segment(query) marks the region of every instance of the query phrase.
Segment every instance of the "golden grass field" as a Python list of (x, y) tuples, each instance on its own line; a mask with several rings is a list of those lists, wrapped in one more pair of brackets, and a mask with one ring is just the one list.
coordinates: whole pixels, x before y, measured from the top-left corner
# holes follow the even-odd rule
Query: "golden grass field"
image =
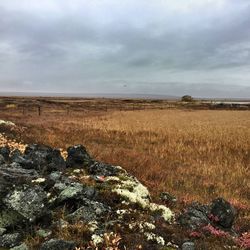
[(19, 135), (27, 142), (40, 142), (65, 149), (69, 146), (75, 144), (84, 144), (91, 154), (99, 160), (123, 166), (148, 186), (153, 194), (158, 194), (163, 190), (175, 195), (180, 200), (187, 202), (194, 200), (207, 202), (216, 197), (221, 196), (227, 199), (237, 206), (242, 207), (250, 207), (250, 111), (212, 111), (206, 110), (194, 111), (177, 109), (175, 110), (156, 110), (97, 112), (71, 114), (71, 115), (47, 113), (41, 116), (33, 115), (20, 116), (16, 115), (7, 115), (9, 119), (27, 128)]
[[(99, 160), (117, 165), (121, 165), (148, 187), (154, 201), (160, 202), (159, 194), (164, 191), (177, 196), (178, 202), (174, 204), (167, 204), (177, 214), (189, 204), (194, 201), (199, 201), (203, 203), (209, 203), (213, 198), (222, 197), (228, 200), (237, 208), (238, 214), (235, 225), (242, 232), (250, 231), (250, 112), (237, 110), (199, 110), (176, 107), (172, 109), (159, 109), (155, 107), (143, 110), (120, 110), (120, 104), (118, 100), (118, 108), (107, 110), (85, 110), (79, 105), (78, 109), (71, 108), (70, 112), (55, 104), (51, 106), (42, 106), (41, 116), (39, 116), (35, 105), (23, 112), (15, 107), (8, 109), (0, 109), (0, 119), (8, 120), (16, 123), (17, 127), (7, 128), (0, 128), (0, 134), (4, 132), (4, 137), (0, 138), (0, 145), (6, 143), (6, 136), (11, 146), (20, 148), (22, 151), (26, 143), (41, 143), (60, 148), (63, 152), (70, 146), (76, 144), (83, 144), (91, 155)], [(198, 249), (223, 249), (224, 238), (209, 237), (204, 243), (202, 239), (196, 241)], [(179, 238), (188, 233), (177, 228), (172, 228), (169, 232)], [(38, 244), (40, 238), (32, 238), (27, 240), (31, 246)], [(83, 229), (76, 226), (82, 234)]]

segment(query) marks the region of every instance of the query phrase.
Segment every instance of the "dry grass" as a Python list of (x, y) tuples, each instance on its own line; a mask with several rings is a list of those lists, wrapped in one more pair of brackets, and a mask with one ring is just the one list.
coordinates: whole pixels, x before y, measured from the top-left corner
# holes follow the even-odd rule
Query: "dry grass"
[(5, 117), (28, 128), (20, 135), (25, 141), (46, 143), (56, 147), (65, 148), (71, 145), (80, 143), (85, 145), (94, 157), (100, 160), (123, 166), (148, 186), (155, 195), (162, 191), (167, 191), (186, 201), (197, 200), (205, 202), (219, 196), (224, 197), (239, 206), (249, 206), (250, 194), (249, 190), (250, 168), (250, 111), (216, 111), (154, 110), (144, 110), (142, 111), (115, 111), (115, 112), (72, 114), (68, 116), (48, 114), (41, 117), (35, 116), (21, 116)]

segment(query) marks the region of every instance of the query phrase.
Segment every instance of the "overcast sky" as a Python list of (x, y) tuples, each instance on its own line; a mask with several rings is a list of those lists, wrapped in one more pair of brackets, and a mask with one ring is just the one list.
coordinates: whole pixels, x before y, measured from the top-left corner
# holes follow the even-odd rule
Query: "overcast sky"
[(0, 91), (24, 91), (86, 93), (135, 93), (177, 95), (189, 94), (202, 97), (250, 97), (250, 0), (85, 0), (0, 0)]

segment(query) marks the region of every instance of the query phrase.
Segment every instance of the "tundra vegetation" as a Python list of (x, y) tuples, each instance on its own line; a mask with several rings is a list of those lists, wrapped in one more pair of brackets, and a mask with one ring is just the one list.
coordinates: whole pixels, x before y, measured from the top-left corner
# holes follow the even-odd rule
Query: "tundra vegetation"
[[(154, 204), (161, 204), (167, 207), (166, 216), (170, 216), (170, 208), (176, 216), (182, 215), (178, 223), (186, 225), (190, 214), (201, 212), (206, 215), (203, 220), (205, 224), (201, 229), (196, 225), (188, 225), (187, 228), (170, 224), (165, 227), (165, 235), (157, 234), (155, 227), (160, 226), (147, 221), (149, 214), (145, 214), (145, 218), (138, 224), (131, 223), (128, 230), (151, 227), (153, 232), (147, 231), (144, 236), (165, 249), (175, 249), (175, 244), (181, 246), (185, 238), (195, 243), (197, 249), (225, 249), (234, 246), (238, 249), (245, 249), (249, 248), (250, 212), (250, 122), (250, 112), (238, 110), (203, 110), (179, 108), (162, 110), (152, 109), (126, 111), (122, 110), (73, 112), (65, 113), (42, 112), (41, 117), (34, 113), (21, 113), (8, 110), (0, 111), (1, 119), (13, 122), (17, 126), (10, 126), (0, 125), (2, 135), (17, 147), (19, 143), (25, 144), (36, 143), (49, 145), (60, 149), (65, 157), (67, 148), (73, 145), (83, 144), (97, 161), (110, 163), (115, 166), (120, 165), (141, 182), (132, 184), (129, 177), (121, 178), (118, 183), (115, 176), (107, 178), (106, 183), (112, 183), (114, 192), (110, 194), (103, 190), (103, 199), (118, 199), (117, 195), (132, 201), (141, 201), (141, 206), (154, 213)], [(233, 225), (227, 223), (219, 226), (215, 225), (218, 218), (211, 212), (218, 203), (226, 207), (232, 204), (231, 216), (235, 219)], [(86, 227), (76, 222), (65, 229), (57, 232), (57, 236), (69, 240), (84, 231), (88, 235)], [(92, 235), (93, 239), (103, 241), (114, 241), (123, 235), (101, 235), (103, 236)], [(144, 186), (148, 188), (152, 200), (146, 202), (136, 192), (145, 193)], [(38, 245), (41, 241), (38, 236), (27, 238), (28, 244)], [(135, 213), (131, 215), (122, 208), (116, 212), (126, 218), (136, 217)], [(58, 214), (58, 219), (64, 218), (65, 211), (61, 210)], [(129, 234), (125, 234), (126, 242), (131, 242)], [(230, 203), (216, 199), (221, 196)], [(192, 202), (211, 205), (203, 207)], [(83, 181), (85, 177), (76, 175), (78, 179)], [(161, 209), (163, 219), (165, 209)], [(166, 238), (171, 244), (167, 246)], [(124, 185), (130, 187), (123, 190)]]

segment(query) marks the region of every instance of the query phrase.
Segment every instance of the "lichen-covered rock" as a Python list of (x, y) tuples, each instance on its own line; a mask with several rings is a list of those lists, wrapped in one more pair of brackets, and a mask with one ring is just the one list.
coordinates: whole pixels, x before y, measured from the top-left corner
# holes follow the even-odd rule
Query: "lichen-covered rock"
[(236, 215), (236, 211), (232, 205), (228, 202), (222, 198), (218, 198), (212, 201), (211, 210), (211, 214), (214, 219), (213, 222), (222, 227), (226, 229), (230, 229), (232, 226)]
[(81, 202), (83, 202), (83, 206), (82, 206), (74, 212), (73, 213), (68, 215), (67, 218), (69, 220), (73, 222), (79, 221), (80, 220), (88, 222), (93, 221), (95, 221), (103, 218), (103, 217), (108, 215), (108, 214), (111, 210), (110, 208), (99, 202), (92, 201), (87, 199), (85, 199)]
[(88, 169), (89, 173), (93, 175), (104, 176), (115, 176), (119, 172), (118, 168), (115, 167), (109, 164), (98, 162), (94, 162)]
[(11, 234), (5, 234), (1, 236), (0, 237), (0, 247), (2, 247), (9, 248), (14, 247), (20, 244), (22, 239), (22, 237), (20, 233), (15, 233)]
[(76, 243), (75, 243), (71, 241), (66, 241), (59, 239), (52, 239), (48, 241), (47, 241), (41, 246), (40, 250), (72, 250), (76, 247)]
[(24, 187), (24, 188), (20, 190), (16, 189), (12, 192), (7, 195), (3, 200), (4, 204), (10, 209), (14, 210), (15, 211), (25, 219), (26, 219), (31, 222), (45, 214), (47, 210), (45, 205), (47, 201), (47, 196), (46, 194), (41, 187), (37, 186), (33, 187)]
[(20, 214), (15, 211), (12, 210), (2, 205), (1, 207), (0, 214), (0, 227), (6, 227), (13, 226), (21, 222), (22, 222), (23, 218)]
[(30, 183), (33, 179), (37, 179), (39, 175), (38, 174), (35, 170), (31, 169), (25, 169), (21, 167), (18, 163), (13, 163), (9, 165), (4, 165), (0, 167), (0, 185), (5, 182), (5, 183), (8, 182), (8, 186), (10, 184), (21, 185), (19, 184)]
[(67, 149), (68, 155), (66, 162), (67, 167), (82, 168), (90, 166), (93, 162), (93, 161), (91, 157), (86, 150), (87, 149), (83, 146), (81, 145), (78, 145), (70, 147)]
[(78, 183), (75, 182), (68, 186), (67, 186), (62, 190), (57, 199), (59, 203), (60, 203), (67, 200), (79, 197), (82, 193), (84, 188), (82, 184)]
[(195, 244), (192, 242), (185, 242), (182, 244), (182, 248), (180, 249), (185, 250), (195, 250)]
[(200, 203), (194, 203), (190, 205), (185, 212), (178, 217), (178, 221), (181, 225), (193, 230), (199, 229), (200, 228), (204, 226), (209, 224), (210, 222), (209, 218), (210, 210), (209, 206), (198, 204)]
[[(32, 168), (36, 169), (37, 170), (41, 173), (43, 173), (55, 171), (60, 170), (64, 170), (66, 166), (63, 158), (61, 155), (60, 151), (57, 149), (52, 149), (51, 147), (42, 145), (32, 144), (34, 145), (29, 145), (25, 150), (24, 154), (24, 158), (32, 162)], [(27, 168), (30, 168), (30, 165), (28, 165)]]

